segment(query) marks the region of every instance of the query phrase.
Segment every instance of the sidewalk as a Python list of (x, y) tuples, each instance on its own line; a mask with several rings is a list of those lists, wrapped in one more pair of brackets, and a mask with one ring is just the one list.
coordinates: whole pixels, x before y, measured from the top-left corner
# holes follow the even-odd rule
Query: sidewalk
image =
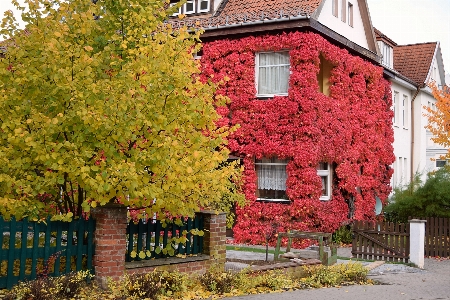
[(425, 269), (418, 272), (389, 272), (371, 275), (371, 278), (381, 283), (378, 285), (363, 285), (345, 286), (337, 288), (329, 288), (301, 290), (279, 293), (253, 295), (247, 296), (233, 297), (228, 299), (240, 300), (286, 300), (297, 299), (320, 300), (326, 299), (329, 300), (379, 300), (383, 299), (402, 300), (412, 300), (423, 299), (427, 300), (436, 299), (450, 299), (450, 260), (439, 261), (435, 259), (431, 259), (425, 258)]
[[(411, 273), (416, 273), (425, 272), (424, 270), (408, 266), (404, 264), (396, 263), (396, 264), (381, 262), (372, 262), (361, 261), (361, 263), (369, 269), (369, 276), (376, 276), (386, 274)], [(227, 250), (226, 255), (227, 259), (237, 259), (246, 261), (259, 260), (265, 260), (266, 256), (266, 253), (251, 252), (235, 250)], [(338, 258), (337, 263), (346, 263), (353, 261), (350, 247), (339, 247), (337, 250), (337, 254)], [(241, 262), (227, 262), (225, 265), (225, 270), (241, 270), (249, 265)], [(266, 250), (264, 246), (233, 245), (236, 249), (248, 247)], [(273, 261), (275, 256), (269, 252), (268, 257), (268, 261)], [(274, 250), (274, 247), (269, 247), (269, 250)], [(285, 248), (280, 249), (284, 252)]]

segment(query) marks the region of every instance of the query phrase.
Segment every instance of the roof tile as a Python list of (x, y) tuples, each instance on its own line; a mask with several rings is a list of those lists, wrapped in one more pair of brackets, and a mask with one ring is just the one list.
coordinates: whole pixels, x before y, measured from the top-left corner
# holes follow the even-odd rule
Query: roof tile
[(420, 85), (425, 84), (436, 48), (437, 44), (435, 41), (430, 43), (426, 43), (407, 45), (398, 46), (394, 47), (394, 69), (403, 75)]
[(312, 14), (318, 7), (322, 0), (228, 0), (224, 5), (223, 10), (219, 13), (222, 15), (247, 14), (261, 13), (267, 11), (294, 10), (298, 10), (305, 14)]

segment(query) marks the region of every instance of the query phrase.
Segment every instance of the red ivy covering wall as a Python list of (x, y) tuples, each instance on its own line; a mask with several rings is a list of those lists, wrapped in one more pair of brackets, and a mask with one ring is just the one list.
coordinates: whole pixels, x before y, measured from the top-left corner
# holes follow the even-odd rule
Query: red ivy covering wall
[[(227, 80), (216, 93), (228, 96), (231, 100), (228, 105), (217, 109), (222, 116), (221, 125), (239, 123), (240, 127), (229, 140), (229, 147), (233, 154), (244, 157), (244, 192), (249, 202), (248, 206), (237, 209), (237, 222), (234, 228), (235, 242), (259, 244), (264, 242), (264, 233), (275, 223), (279, 231), (294, 230), (306, 230), (332, 232), (348, 220), (349, 206), (353, 207), (353, 219), (374, 219), (375, 195), (384, 202), (391, 190), (389, 184), (392, 171), (389, 167), (394, 161), (392, 142), (393, 138), (390, 84), (382, 75), (382, 69), (330, 43), (318, 34), (296, 32), (228, 40), (220, 40), (203, 44), (202, 75), (204, 80), (220, 81)], [(256, 99), (255, 78), (255, 53), (262, 51), (277, 51), (289, 48), (291, 68), (288, 96), (264, 100)], [(257, 180), (254, 168), (254, 158), (275, 157), (291, 159), (287, 166), (288, 177), (286, 193), (292, 201), (288, 204), (258, 202), (256, 198)], [(332, 200), (320, 202), (321, 180), (315, 168), (321, 160), (333, 163), (334, 168)], [(330, 80), (330, 97), (319, 92), (317, 76), (320, 65), (320, 55), (333, 64)], [(271, 243), (276, 242), (273, 236)]]

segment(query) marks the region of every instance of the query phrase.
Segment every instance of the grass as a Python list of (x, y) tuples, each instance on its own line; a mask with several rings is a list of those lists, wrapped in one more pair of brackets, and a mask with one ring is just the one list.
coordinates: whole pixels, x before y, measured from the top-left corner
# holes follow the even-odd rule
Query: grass
[[(266, 250), (261, 248), (255, 248), (244, 246), (233, 246), (227, 245), (226, 248), (226, 250), (242, 251), (246, 252), (261, 253), (266, 253)], [(268, 253), (273, 254), (275, 253), (275, 250), (271, 249), (269, 249)], [(283, 254), (284, 252), (280, 250), (279, 254)]]

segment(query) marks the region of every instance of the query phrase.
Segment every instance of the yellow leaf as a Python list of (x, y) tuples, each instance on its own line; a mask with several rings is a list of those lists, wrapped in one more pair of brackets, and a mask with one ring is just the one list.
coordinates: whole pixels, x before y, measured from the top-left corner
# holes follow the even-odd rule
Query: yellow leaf
[(87, 51), (91, 51), (94, 49), (90, 46), (86, 46), (83, 48)]
[(136, 251), (133, 250), (130, 254), (130, 257), (135, 258), (136, 258), (137, 254)]

